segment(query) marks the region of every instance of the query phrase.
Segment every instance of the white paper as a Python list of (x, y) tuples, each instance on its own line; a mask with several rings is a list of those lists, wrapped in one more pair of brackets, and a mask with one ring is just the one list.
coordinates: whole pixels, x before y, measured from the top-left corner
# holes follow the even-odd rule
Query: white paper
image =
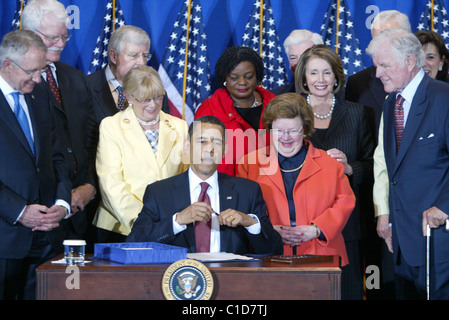
[(187, 258), (205, 262), (210, 262), (215, 261), (213, 262), (226, 261), (235, 261), (240, 260), (242, 261), (255, 260), (254, 258), (236, 254), (232, 253), (220, 252), (216, 253), (208, 252), (203, 252), (199, 253), (187, 253)]

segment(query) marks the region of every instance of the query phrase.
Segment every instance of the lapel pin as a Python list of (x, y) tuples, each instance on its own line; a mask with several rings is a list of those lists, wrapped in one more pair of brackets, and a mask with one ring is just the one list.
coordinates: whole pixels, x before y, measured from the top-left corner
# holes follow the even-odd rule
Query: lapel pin
[(227, 200), (231, 200), (232, 198), (232, 196), (227, 196)]

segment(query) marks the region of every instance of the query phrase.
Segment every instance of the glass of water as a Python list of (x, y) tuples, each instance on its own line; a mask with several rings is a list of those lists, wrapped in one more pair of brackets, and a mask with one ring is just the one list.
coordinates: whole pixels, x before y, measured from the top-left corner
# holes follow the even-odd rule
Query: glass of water
[(85, 252), (86, 241), (84, 240), (64, 240), (63, 244), (64, 246), (64, 257), (67, 264), (71, 265), (80, 264), (84, 264)]

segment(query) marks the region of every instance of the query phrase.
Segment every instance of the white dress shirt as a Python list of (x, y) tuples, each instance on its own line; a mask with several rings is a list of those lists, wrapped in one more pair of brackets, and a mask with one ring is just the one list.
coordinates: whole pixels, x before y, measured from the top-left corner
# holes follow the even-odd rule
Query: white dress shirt
[[(200, 182), (207, 182), (209, 186), (207, 193), (210, 199), (211, 207), (218, 214), (212, 214), (211, 227), (211, 231), (210, 252), (220, 252), (221, 245), (220, 244), (220, 225), (218, 219), (218, 215), (220, 212), (219, 189), (218, 180), (218, 173), (217, 171), (210, 177), (206, 180), (201, 179), (189, 168), (188, 172), (189, 178), (189, 185), (191, 204), (197, 202), (201, 191)], [(260, 222), (257, 216), (253, 214), (247, 214), (257, 220), (257, 223), (246, 228), (250, 234), (259, 234), (261, 230)], [(184, 231), (187, 227), (186, 225), (181, 225), (176, 222), (177, 213), (173, 215), (173, 228), (174, 234)]]

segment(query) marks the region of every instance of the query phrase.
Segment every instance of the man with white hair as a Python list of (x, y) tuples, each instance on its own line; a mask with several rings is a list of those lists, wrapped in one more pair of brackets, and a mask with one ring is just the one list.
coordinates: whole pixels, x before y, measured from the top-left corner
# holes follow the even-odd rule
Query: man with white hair
[[(150, 39), (146, 31), (136, 26), (126, 25), (115, 30), (112, 34), (108, 44), (108, 65), (104, 68), (87, 76), (88, 83), (94, 100), (94, 106), (98, 124), (104, 118), (112, 115), (124, 109), (125, 98), (122, 89), (123, 80), (128, 71), (134, 68), (142, 65), (146, 65), (151, 56), (149, 53), (150, 47)], [(162, 109), (166, 113), (170, 113), (167, 95), (165, 93)]]
[[(361, 194), (365, 199), (366, 206), (363, 210), (366, 215), (366, 222), (367, 234), (365, 263), (378, 265), (382, 265), (382, 285), (380, 290), (367, 290), (367, 299), (378, 296), (385, 299), (394, 298), (392, 257), (385, 245), (378, 237), (385, 238), (385, 234), (389, 232), (388, 221), (388, 203), (384, 201), (388, 194), (388, 186), (383, 190), (377, 190), (376, 194), (372, 195), (372, 181)], [(387, 94), (380, 79), (376, 78), (376, 67), (373, 65), (355, 74), (348, 77), (345, 94), (347, 100), (359, 103), (366, 106), (369, 124), (376, 143), (378, 139), (378, 133), (379, 125), (382, 113), (382, 106)], [(385, 10), (376, 15), (371, 25), (371, 35), (373, 39), (381, 30), (394, 27), (399, 27), (411, 32), (411, 27), (408, 17), (404, 14), (396, 10)], [(374, 219), (377, 219), (377, 232), (374, 226), (376, 225)], [(374, 205), (371, 201), (374, 196)]]
[[(383, 86), (381, 82), (375, 75), (375, 67), (373, 65), (355, 74), (348, 77), (348, 79), (345, 94), (347, 100), (359, 103), (368, 107), (368, 111), (370, 123), (375, 139), (377, 140), (378, 127), (382, 110), (382, 105), (387, 94), (383, 89)], [(381, 11), (374, 19), (371, 25), (371, 35), (373, 39), (381, 30), (394, 27), (400, 27), (411, 32), (411, 27), (408, 17), (404, 14), (395, 10), (387, 10), (385, 11)]]
[[(285, 40), (283, 44), (285, 53), (286, 53), (289, 63), (289, 67), (292, 74), (294, 76), (296, 67), (303, 52), (309, 48), (315, 45), (320, 44), (324, 44), (321, 35), (317, 34), (305, 29), (297, 29), (293, 30)], [(271, 91), (276, 95), (278, 95), (287, 92), (297, 92), (294, 81)]]
[(447, 106), (449, 99), (449, 84), (430, 78), (421, 68), (425, 57), (422, 46), (415, 35), (401, 28), (389, 28), (381, 31), (370, 43), (366, 52), (372, 56), (376, 71), (376, 77), (381, 79), (385, 92), (390, 93), (383, 106), (383, 116), (379, 131), (379, 143), (375, 153), (382, 152), (384, 157), (378, 157), (374, 167), (386, 163), (386, 170), (375, 176), (375, 183), (389, 188), (389, 218), (392, 230), (385, 240), (393, 254), (396, 289), (398, 299), (424, 299), (426, 295), (426, 228), (428, 224), (433, 230), (431, 253), (432, 251), (430, 298), (435, 299), (449, 299), (449, 235), (442, 226), (448, 218), (449, 208), (449, 110)]
[(32, 31), (39, 36), (47, 47), (47, 52), (46, 56), (47, 66), (42, 75), (44, 81), (40, 84), (48, 90), (60, 133), (64, 150), (64, 155), (73, 187), (72, 194), (71, 211), (72, 217), (65, 222), (66, 238), (85, 238), (88, 225), (86, 207), (96, 193), (95, 168), (95, 159), (98, 136), (98, 130), (91, 97), (84, 74), (82, 71), (60, 61), (62, 52), (70, 38), (67, 28), (68, 15), (63, 4), (55, 0), (34, 0), (25, 6), (22, 17), (23, 28)]

